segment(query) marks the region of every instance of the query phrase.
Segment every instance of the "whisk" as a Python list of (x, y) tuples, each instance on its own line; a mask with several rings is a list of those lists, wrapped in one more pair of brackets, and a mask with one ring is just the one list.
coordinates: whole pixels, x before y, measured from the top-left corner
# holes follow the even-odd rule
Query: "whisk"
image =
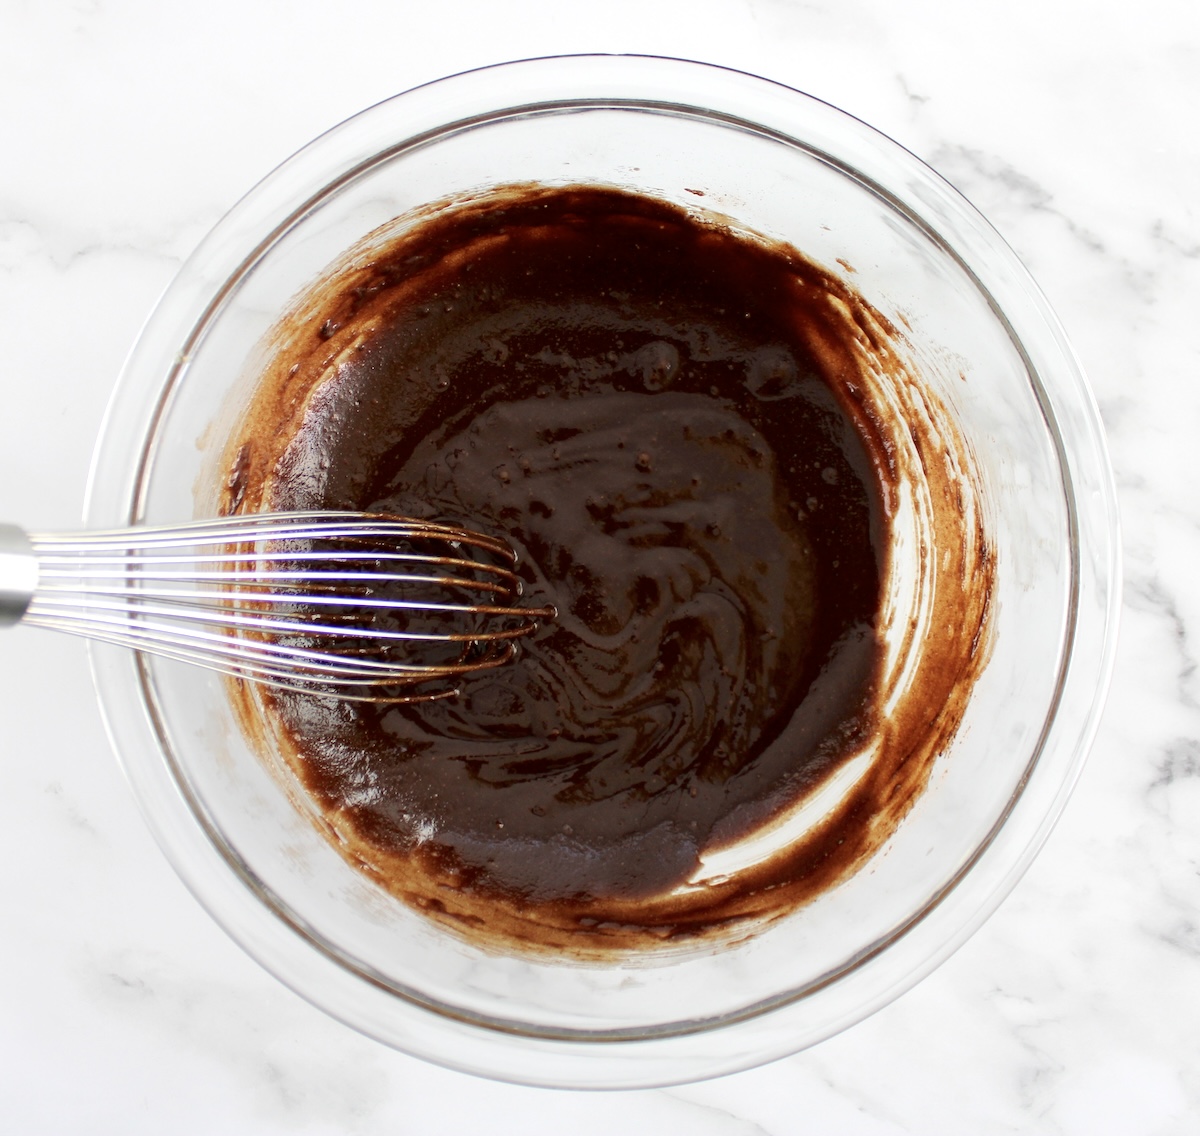
[(166, 527), (142, 527), (77, 534), (31, 534), (14, 525), (0, 525), (0, 627), (20, 621), (183, 661), (275, 687), (365, 701), (414, 702), (448, 697), (457, 693), (457, 678), (502, 665), (515, 655), (516, 642), (555, 614), (552, 607), (519, 607), (521, 584), (514, 570), (517, 557), (506, 541), (463, 528), (398, 517), (345, 512), (295, 512), (243, 515)]

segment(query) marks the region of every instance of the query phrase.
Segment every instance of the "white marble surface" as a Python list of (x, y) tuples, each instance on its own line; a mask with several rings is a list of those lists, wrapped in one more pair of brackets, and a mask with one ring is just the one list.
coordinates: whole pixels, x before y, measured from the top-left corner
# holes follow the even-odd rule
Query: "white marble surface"
[(309, 1008), (242, 954), (192, 901), (149, 839), (103, 735), (81, 645), (19, 628), (0, 637), (3, 790), (0, 794), (0, 1130), (11, 1133), (279, 1134), (680, 1132), (692, 1136), (1028, 1132), (1082, 1136), (1162, 1136), (1200, 1131), (1200, 594), (1200, 505), (1196, 504), (1200, 293), (1200, 11), (1192, 0), (980, 0), (608, 0), (600, 6), (536, 0), (349, 1), (216, 0), (188, 6), (146, 0), (0, 1), (0, 517), (46, 528), (77, 523), (92, 443), (112, 381), (156, 296), (203, 233), (256, 179), (314, 135), (364, 106), (431, 77), (506, 58), (574, 51), (637, 51), (694, 57), (759, 72), (825, 98), (890, 133), (944, 174), (983, 210), (1021, 254), (1059, 312), (1090, 375), (1106, 420), (1124, 516), (1126, 583), (1121, 643), (1110, 704), (1078, 791), (1041, 857), (996, 915), (938, 972), (880, 1014), (815, 1049), (755, 1071), (673, 1090), (593, 1094), (513, 1088), (445, 1071), (383, 1049)]

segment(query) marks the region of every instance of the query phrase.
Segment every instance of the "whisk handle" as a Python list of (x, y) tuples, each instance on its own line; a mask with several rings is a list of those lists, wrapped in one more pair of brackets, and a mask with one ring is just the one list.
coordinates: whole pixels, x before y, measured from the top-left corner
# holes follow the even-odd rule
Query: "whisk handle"
[(28, 607), (38, 582), (38, 565), (30, 539), (23, 529), (15, 525), (0, 523), (0, 628), (19, 622)]

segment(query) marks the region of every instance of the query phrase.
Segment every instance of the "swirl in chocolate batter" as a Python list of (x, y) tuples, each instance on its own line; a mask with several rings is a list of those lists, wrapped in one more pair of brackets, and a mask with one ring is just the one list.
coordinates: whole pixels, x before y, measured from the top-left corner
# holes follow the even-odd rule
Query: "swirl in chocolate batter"
[[(243, 704), (265, 720), (335, 847), (390, 891), (486, 946), (595, 956), (741, 932), (800, 905), (862, 864), (902, 819), (955, 725), (984, 656), (991, 562), (973, 496), (969, 451), (903, 360), (896, 332), (843, 284), (792, 250), (734, 230), (712, 216), (610, 189), (516, 187), (436, 211), (358, 249), (307, 294), (274, 334), (268, 371), (231, 451), (228, 508), (352, 508), (428, 517), (504, 534), (518, 552), (528, 603), (558, 609), (509, 666), (465, 681), (458, 699), (389, 708), (274, 692)], [(832, 784), (839, 788), (814, 819), (803, 808)], [(900, 564), (894, 548), (929, 542)]]

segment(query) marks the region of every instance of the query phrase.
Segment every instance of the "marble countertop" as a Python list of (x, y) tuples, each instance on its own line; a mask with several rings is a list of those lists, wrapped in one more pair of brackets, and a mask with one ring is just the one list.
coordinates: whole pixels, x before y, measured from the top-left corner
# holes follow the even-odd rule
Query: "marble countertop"
[(313, 1010), (245, 956), (190, 898), (149, 837), (103, 734), (82, 644), (18, 628), (0, 636), (4, 792), (0, 796), (0, 1127), (10, 1133), (282, 1134), (679, 1132), (691, 1136), (1051, 1133), (1067, 1136), (1162, 1136), (1200, 1131), (1200, 610), (1196, 427), (1200, 420), (1200, 140), (1200, 10), (1190, 1), (985, 0), (972, 6), (941, 0), (611, 0), (597, 8), (534, 0), (452, 2), (225, 0), (186, 6), (135, 0), (0, 1), (0, 392), (0, 518), (46, 529), (78, 524), (92, 445), (114, 377), (156, 298), (196, 242), (248, 187), (312, 137), (363, 107), (430, 78), (502, 59), (577, 51), (634, 51), (696, 58), (757, 72), (822, 97), (887, 132), (940, 171), (984, 212), (1024, 259), (1063, 320), (1095, 389), (1109, 437), (1123, 515), (1126, 581), (1120, 644), (1109, 707), (1076, 794), (1040, 857), (995, 916), (937, 972), (883, 1011), (820, 1046), (752, 1072), (665, 1090), (596, 1094), (517, 1088), (447, 1071), (390, 1051)]

